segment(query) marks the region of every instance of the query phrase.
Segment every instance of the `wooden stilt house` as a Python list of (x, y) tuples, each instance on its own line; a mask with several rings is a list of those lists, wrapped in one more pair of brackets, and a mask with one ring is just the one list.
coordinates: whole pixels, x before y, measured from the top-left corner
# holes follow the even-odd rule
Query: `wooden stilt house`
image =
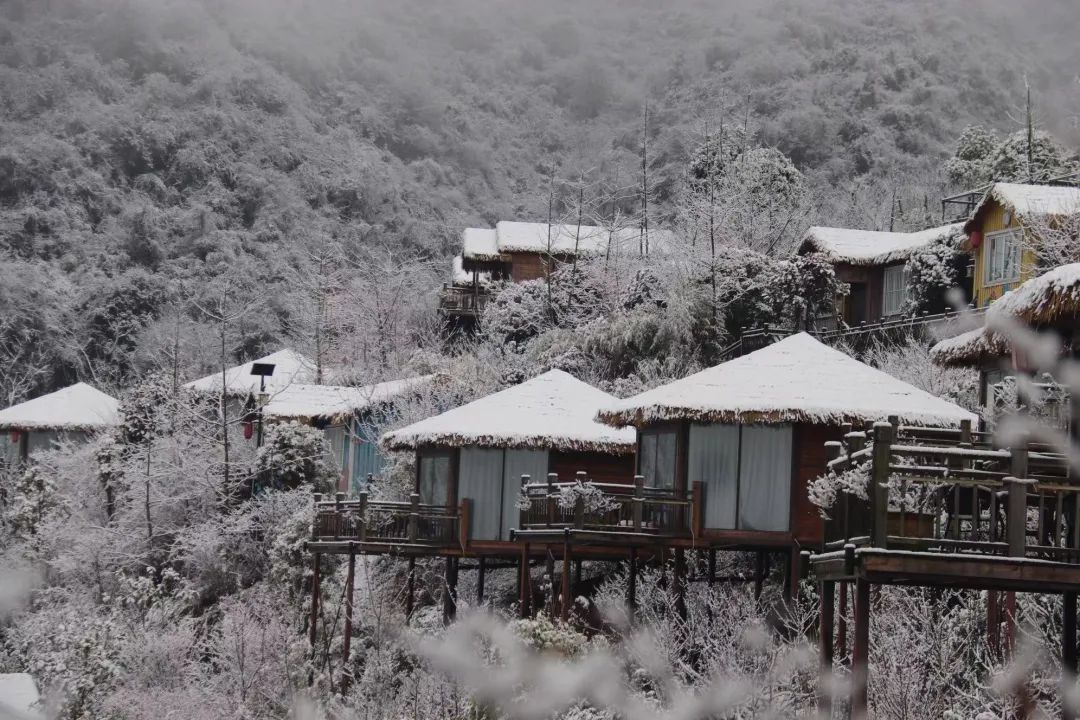
[(78, 383), (57, 391), (23, 402), (0, 411), (0, 460), (8, 463), (25, 462), (33, 452), (54, 448), (62, 441), (81, 441), (93, 433), (117, 426), (119, 422), (118, 400), (85, 383)]
[(847, 430), (895, 416), (917, 426), (954, 427), (975, 417), (965, 410), (858, 361), (802, 333), (723, 364), (615, 403), (601, 411), (599, 418), (615, 425), (634, 425), (638, 431), (638, 472), (649, 486), (666, 487), (692, 496), (694, 505), (683, 542), (686, 546), (790, 552), (792, 574), (797, 570), (800, 550), (821, 548), (825, 538), (822, 518), (807, 496), (808, 484), (826, 471), (825, 442), (838, 439)]
[(580, 472), (592, 481), (633, 483), (634, 432), (628, 428), (613, 428), (595, 421), (596, 410), (615, 398), (557, 369), (520, 384), (383, 436), (383, 446), (393, 450), (408, 450), (416, 452), (416, 492), (422, 505), (455, 509), (465, 504), (468, 524), (460, 530), (466, 552), (510, 552), (511, 531), (522, 527), (524, 511), (520, 508), (523, 475), (537, 485), (573, 481)]

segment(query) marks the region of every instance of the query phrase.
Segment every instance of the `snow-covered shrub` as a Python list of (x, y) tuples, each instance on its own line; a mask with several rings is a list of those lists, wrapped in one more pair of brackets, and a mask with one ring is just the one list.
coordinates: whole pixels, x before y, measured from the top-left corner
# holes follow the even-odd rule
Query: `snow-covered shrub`
[(907, 269), (909, 273), (909, 298), (904, 312), (908, 314), (917, 314), (922, 312), (937, 313), (951, 309), (948, 302), (948, 293), (959, 285), (970, 256), (958, 247), (963, 234), (958, 233), (951, 236), (937, 239), (911, 256), (907, 262)]
[(58, 492), (57, 487), (46, 468), (35, 463), (26, 467), (21, 474), (16, 474), (17, 478), (10, 490), (4, 515), (4, 520), (14, 535), (23, 538), (28, 538), (37, 534), (40, 528), (47, 520), (62, 518), (70, 512), (66, 497)]
[(618, 509), (620, 503), (612, 497), (605, 494), (603, 490), (590, 481), (582, 482), (576, 479), (574, 483), (561, 486), (559, 490), (558, 505), (564, 510), (574, 510), (580, 498), (583, 505), (584, 511), (589, 514), (597, 514), (609, 512)]
[(827, 472), (811, 481), (808, 487), (808, 495), (810, 500), (819, 510), (820, 515), (826, 519), (830, 517), (828, 513), (833, 508), (841, 493), (847, 493), (863, 500), (868, 500), (869, 470), (869, 462), (856, 463), (853, 467), (839, 473)]
[(269, 425), (265, 441), (256, 454), (256, 470), (270, 479), (275, 487), (296, 488), (307, 484), (318, 492), (328, 492), (335, 486), (336, 476), (324, 433), (317, 428), (294, 421)]
[(541, 612), (533, 617), (515, 621), (512, 626), (514, 633), (529, 647), (537, 651), (567, 658), (575, 657), (586, 651), (590, 645), (589, 638), (568, 625), (551, 618), (545, 613)]
[(955, 154), (945, 162), (943, 169), (948, 179), (954, 186), (965, 189), (974, 189), (989, 182), (992, 174), (992, 157), (998, 144), (998, 139), (994, 133), (979, 125), (966, 127), (958, 139)]

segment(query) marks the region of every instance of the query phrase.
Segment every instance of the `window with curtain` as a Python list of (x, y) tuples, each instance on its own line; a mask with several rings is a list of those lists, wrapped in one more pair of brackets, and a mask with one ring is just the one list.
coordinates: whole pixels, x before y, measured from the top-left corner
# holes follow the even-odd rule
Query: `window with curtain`
[(902, 312), (909, 296), (910, 273), (906, 265), (895, 265), (884, 269), (883, 286), (884, 286), (883, 315), (887, 316), (896, 315)]
[(646, 429), (639, 432), (640, 442), (639, 472), (645, 479), (646, 485), (664, 488), (674, 488), (677, 435), (677, 430), (673, 427), (669, 429)]
[(704, 524), (706, 528), (766, 531), (784, 531), (789, 529), (792, 467), (793, 430), (791, 425), (741, 425), (739, 424), (691, 424), (688, 451), (688, 482), (703, 482), (705, 495)]
[(459, 500), (472, 499), (472, 514), (470, 520), (470, 537), (479, 540), (494, 540), (499, 538), (500, 533), (503, 491), (504, 451), (499, 449), (467, 447), (460, 450), (458, 485)]
[(421, 503), (425, 504), (442, 505), (449, 505), (449, 478), (451, 453), (447, 451), (422, 451), (419, 458), (418, 479), (418, 491)]
[(520, 528), (520, 511), (518, 507), (522, 475), (530, 475), (530, 482), (544, 482), (548, 471), (549, 459), (547, 450), (509, 449), (505, 451), (502, 493), (500, 538), (508, 541), (510, 528)]
[(986, 284), (994, 284), (1019, 281), (1020, 273), (1020, 262), (1021, 240), (1020, 231), (1015, 229), (988, 234), (985, 241), (984, 278)]

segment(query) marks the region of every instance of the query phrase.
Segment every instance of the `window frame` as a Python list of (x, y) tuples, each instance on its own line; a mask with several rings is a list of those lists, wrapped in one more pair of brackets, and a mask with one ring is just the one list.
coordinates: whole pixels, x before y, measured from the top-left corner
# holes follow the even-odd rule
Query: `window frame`
[[(883, 269), (882, 284), (883, 295), (882, 316), (887, 317), (899, 315), (903, 312), (904, 307), (910, 298), (910, 272), (906, 263), (888, 266)], [(900, 286), (890, 289), (889, 282), (890, 277), (896, 278), (898, 276)], [(897, 301), (895, 307), (890, 308), (890, 297), (894, 297)]]
[[(1014, 283), (1020, 280), (1022, 272), (1022, 230), (1018, 228), (1007, 228), (986, 234), (983, 245), (984, 249), (982, 274), (983, 285), (987, 287)], [(1015, 252), (1014, 273), (1008, 276), (993, 277), (995, 262), (995, 244), (1003, 240), (1007, 241), (1001, 247), (1007, 247), (1011, 244)], [(1001, 252), (1001, 272), (1004, 273), (1006, 262), (1005, 252)]]

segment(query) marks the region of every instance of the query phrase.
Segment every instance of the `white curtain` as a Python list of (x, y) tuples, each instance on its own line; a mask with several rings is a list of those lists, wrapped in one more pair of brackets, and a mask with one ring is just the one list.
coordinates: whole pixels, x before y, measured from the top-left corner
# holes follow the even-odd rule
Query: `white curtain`
[(789, 529), (790, 495), (792, 464), (792, 427), (788, 425), (767, 426), (763, 425), (747, 425), (742, 427), (740, 458), (740, 481), (738, 507), (738, 525), (740, 529), (764, 531), (785, 531)]
[(539, 450), (507, 449), (505, 453), (501, 524), (501, 538), (509, 541), (509, 530), (520, 526), (520, 512), (517, 503), (520, 494), (521, 476), (525, 474), (529, 475), (531, 482), (545, 482), (549, 466), (548, 450)]
[(421, 453), (419, 461), (419, 492), (421, 504), (446, 505), (452, 502), (448, 496), (449, 488), (450, 452), (433, 452), (427, 451)]
[(717, 529), (735, 529), (738, 498), (740, 426), (727, 424), (712, 424), (704, 425), (692, 424), (689, 433), (688, 458), (688, 489), (692, 488), (694, 482), (702, 482), (704, 486), (704, 527)]
[(674, 488), (676, 445), (677, 436), (675, 429), (666, 430), (644, 430), (640, 432), (641, 441), (640, 446), (639, 472), (645, 479), (647, 485), (656, 487), (669, 488)]
[(459, 500), (472, 499), (472, 509), (470, 538), (480, 540), (497, 540), (500, 535), (504, 462), (504, 451), (500, 449), (491, 449), (467, 447), (461, 449), (459, 471)]
[(346, 440), (346, 429), (342, 426), (332, 426), (324, 429), (323, 432), (329, 446), (339, 477), (346, 468), (347, 456), (345, 452)]

